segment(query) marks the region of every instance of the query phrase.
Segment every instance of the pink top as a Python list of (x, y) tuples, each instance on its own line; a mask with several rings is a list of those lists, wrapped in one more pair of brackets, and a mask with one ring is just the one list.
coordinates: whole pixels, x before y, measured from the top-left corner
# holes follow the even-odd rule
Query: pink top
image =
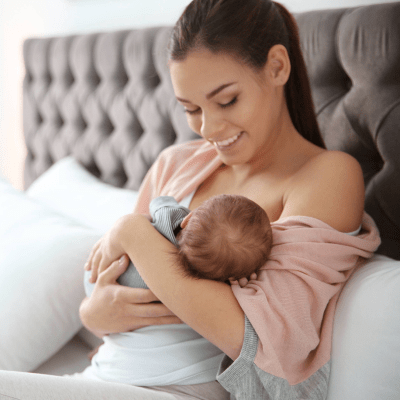
[[(269, 260), (262, 268), (256, 279), (243, 288), (238, 285), (232, 285), (233, 292), (259, 337), (258, 348), (254, 362), (262, 370), (278, 377), (285, 379), (292, 385), (302, 382), (330, 360), (332, 330), (335, 307), (341, 290), (354, 269), (366, 258), (370, 258), (380, 243), (379, 233), (372, 219), (364, 212), (361, 231), (356, 237), (338, 231), (327, 224), (315, 218), (303, 216), (296, 216), (279, 219), (271, 224), (273, 231), (273, 246)], [(213, 146), (205, 140), (198, 140), (167, 148), (163, 151), (146, 176), (142, 184), (134, 213), (149, 213), (148, 205), (155, 196), (166, 195), (173, 196), (179, 202), (196, 188), (223, 163)]]

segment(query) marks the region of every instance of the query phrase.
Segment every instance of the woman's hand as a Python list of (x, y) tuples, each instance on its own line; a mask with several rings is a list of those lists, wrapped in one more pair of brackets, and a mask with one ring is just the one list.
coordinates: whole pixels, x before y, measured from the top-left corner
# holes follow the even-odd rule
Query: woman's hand
[(145, 326), (182, 323), (182, 321), (172, 313), (169, 309), (159, 302), (158, 298), (148, 289), (135, 289), (119, 285), (117, 282), (118, 277), (125, 271), (129, 264), (129, 260), (127, 256), (123, 256), (120, 261), (113, 262), (109, 267), (100, 273), (96, 282), (94, 289), (90, 298), (85, 298), (80, 307), (80, 313), (81, 319), (86, 328), (93, 332), (96, 336), (100, 337), (112, 333), (117, 333), (131, 331)]
[(123, 222), (124, 217), (121, 217), (114, 225), (100, 240), (98, 240), (92, 249), (87, 262), (84, 267), (87, 271), (91, 270), (92, 272), (89, 282), (94, 283), (96, 282), (98, 275), (111, 265), (115, 261), (119, 259), (125, 253), (118, 240), (118, 234), (120, 226)]
[[(84, 268), (88, 271), (91, 270), (92, 274), (89, 281), (92, 283), (96, 282), (98, 275), (111, 265), (111, 263), (117, 260), (126, 253), (125, 252), (120, 244), (118, 237), (119, 229), (124, 222), (130, 215), (121, 218), (117, 221), (110, 231), (105, 234), (93, 247)], [(152, 220), (151, 215), (144, 215), (151, 223)]]

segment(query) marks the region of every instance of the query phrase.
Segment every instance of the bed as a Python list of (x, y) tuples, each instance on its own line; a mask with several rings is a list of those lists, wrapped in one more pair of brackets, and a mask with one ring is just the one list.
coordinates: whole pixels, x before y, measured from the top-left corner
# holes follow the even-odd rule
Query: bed
[[(0, 369), (25, 370), (59, 375), (83, 370), (88, 363), (87, 353), (101, 341), (82, 328), (77, 310), (83, 297), (83, 264), (91, 247), (110, 227), (117, 218), (132, 211), (141, 181), (161, 150), (171, 145), (199, 138), (188, 127), (185, 116), (174, 96), (166, 62), (166, 52), (171, 26), (158, 26), (149, 28), (58, 37), (26, 39), (23, 48), (26, 73), (23, 85), (23, 120), (27, 154), (24, 171), (25, 193), (16, 193), (4, 179), (0, 179), (0, 219), (5, 222), (0, 229), (0, 265), (12, 265), (16, 268), (0, 268), (1, 299)], [(400, 206), (400, 2), (350, 8), (313, 11), (296, 14), (318, 119), (327, 148), (344, 151), (354, 156), (363, 168), (366, 190), (366, 210), (374, 219), (380, 231), (382, 243), (375, 256), (352, 276), (341, 295), (336, 312), (332, 354), (332, 372), (327, 400), (358, 399), (400, 399)]]

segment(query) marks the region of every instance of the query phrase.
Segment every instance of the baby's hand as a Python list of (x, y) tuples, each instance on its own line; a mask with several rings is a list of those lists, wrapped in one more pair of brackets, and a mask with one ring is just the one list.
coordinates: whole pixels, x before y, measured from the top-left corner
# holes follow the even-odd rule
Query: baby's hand
[(240, 280), (235, 280), (234, 278), (230, 278), (229, 281), (231, 282), (231, 286), (233, 284), (237, 284), (241, 287), (243, 288), (244, 287), (248, 284), (250, 280), (256, 280), (257, 278), (257, 274), (255, 273), (253, 273), (249, 276), (251, 277), (245, 277), (238, 279)]

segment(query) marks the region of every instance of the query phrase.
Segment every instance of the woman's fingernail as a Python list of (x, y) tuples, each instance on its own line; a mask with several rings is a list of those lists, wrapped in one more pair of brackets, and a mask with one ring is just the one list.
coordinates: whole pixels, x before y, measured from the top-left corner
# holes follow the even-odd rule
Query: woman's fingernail
[(119, 264), (122, 265), (123, 264), (125, 260), (125, 256), (123, 256), (125, 255), (121, 256), (119, 260)]

